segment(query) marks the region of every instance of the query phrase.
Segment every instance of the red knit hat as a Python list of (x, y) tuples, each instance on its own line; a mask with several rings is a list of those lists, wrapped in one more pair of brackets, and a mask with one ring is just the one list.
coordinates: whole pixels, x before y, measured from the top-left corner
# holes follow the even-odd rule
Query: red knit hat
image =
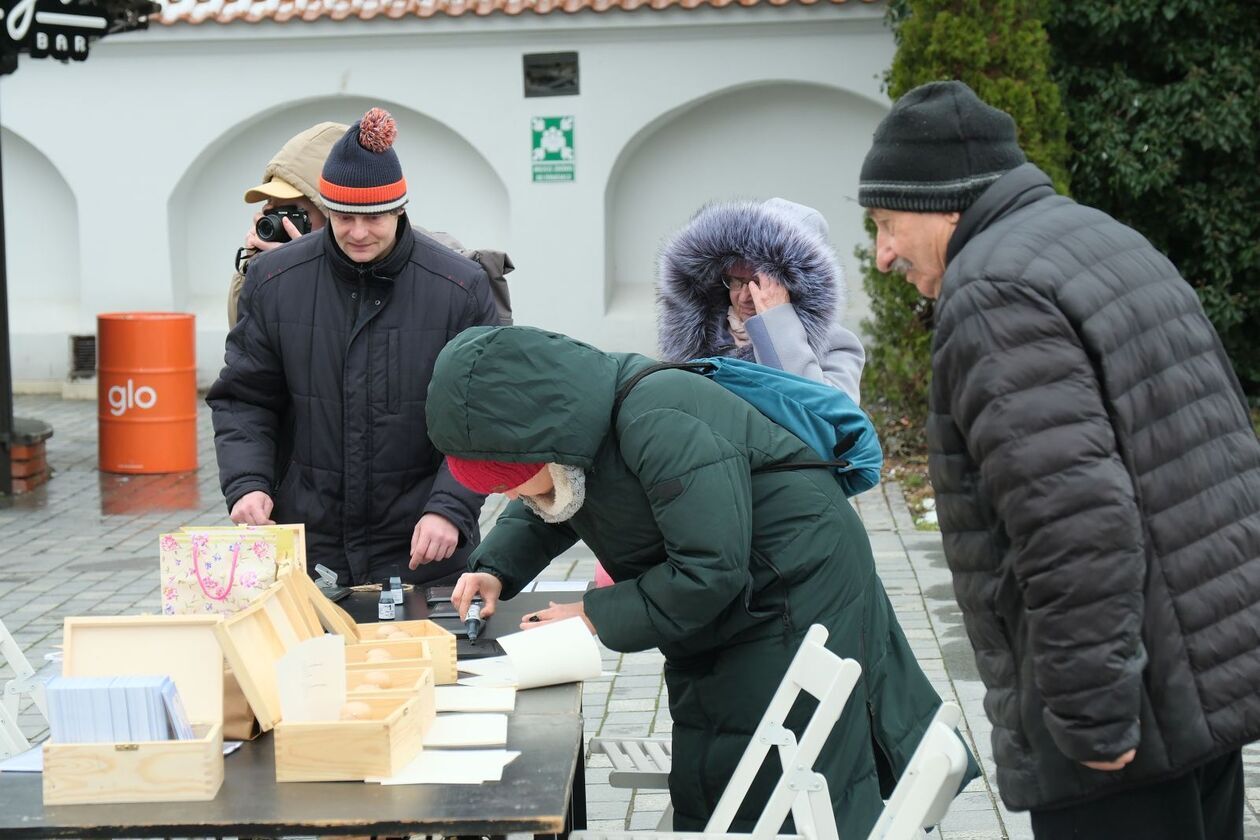
[(546, 463), (522, 463), (464, 459), (448, 454), (446, 461), (453, 477), (466, 488), (480, 494), (499, 493), (519, 486), (535, 476), (545, 467)]

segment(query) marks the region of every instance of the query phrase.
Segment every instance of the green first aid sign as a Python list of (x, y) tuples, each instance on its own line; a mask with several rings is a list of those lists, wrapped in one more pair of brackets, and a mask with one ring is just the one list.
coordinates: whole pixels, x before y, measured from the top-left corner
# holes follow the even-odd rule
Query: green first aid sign
[(533, 182), (571, 182), (575, 180), (574, 129), (574, 116), (557, 117), (535, 117), (531, 119), (531, 146), (532, 178)]

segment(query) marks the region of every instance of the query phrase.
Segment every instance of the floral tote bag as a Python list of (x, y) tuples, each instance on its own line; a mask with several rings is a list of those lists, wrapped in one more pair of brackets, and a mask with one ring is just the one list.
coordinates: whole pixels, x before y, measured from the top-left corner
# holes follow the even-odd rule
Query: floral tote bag
[(231, 614), (245, 607), (277, 581), (279, 545), (285, 540), (279, 533), (264, 528), (205, 528), (161, 535), (159, 545), (162, 602), (162, 613), (170, 615)]

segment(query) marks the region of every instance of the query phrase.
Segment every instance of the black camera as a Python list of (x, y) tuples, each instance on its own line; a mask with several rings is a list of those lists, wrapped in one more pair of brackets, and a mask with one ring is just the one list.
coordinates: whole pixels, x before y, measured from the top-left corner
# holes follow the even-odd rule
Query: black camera
[(283, 219), (288, 218), (301, 234), (306, 234), (311, 230), (309, 215), (307, 211), (295, 205), (284, 205), (270, 208), (256, 223), (255, 232), (258, 238), (263, 241), (281, 243), (290, 241), (290, 236), (283, 224)]

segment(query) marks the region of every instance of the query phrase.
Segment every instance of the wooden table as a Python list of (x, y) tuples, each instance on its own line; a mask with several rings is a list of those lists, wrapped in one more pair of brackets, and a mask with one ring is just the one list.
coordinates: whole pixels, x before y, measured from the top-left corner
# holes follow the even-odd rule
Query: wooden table
[[(208, 802), (156, 803), (43, 807), (40, 774), (0, 773), (0, 838), (82, 837), (87, 838), (225, 836), (272, 837), (290, 834), (351, 835), (404, 835), (408, 833), (455, 835), (497, 835), (517, 833), (564, 837), (572, 830), (585, 828), (586, 815), (580, 683), (519, 692), (509, 723), (507, 748), (522, 752), (505, 770), (501, 782), (478, 785), (412, 785), (386, 786), (353, 782), (296, 783), (276, 784), (271, 734), (247, 743), (225, 759), (225, 780), (217, 798)], [(514, 632), (523, 613), (545, 607), (557, 594), (525, 594), (503, 604), (485, 628), (488, 639)], [(357, 592), (341, 604), (360, 620), (375, 620), (376, 596)], [(406, 618), (423, 618), (427, 613), (421, 593), (407, 593)]]

